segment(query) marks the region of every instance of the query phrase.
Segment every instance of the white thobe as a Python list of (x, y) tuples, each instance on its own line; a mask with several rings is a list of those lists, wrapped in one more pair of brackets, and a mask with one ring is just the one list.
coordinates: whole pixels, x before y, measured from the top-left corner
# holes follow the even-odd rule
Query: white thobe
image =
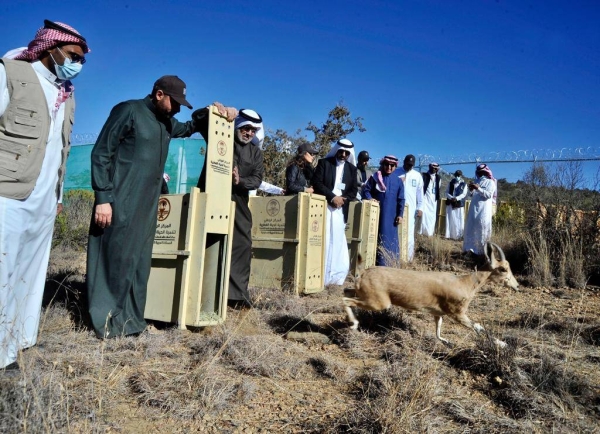
[[(451, 239), (458, 240), (463, 236), (464, 228), (464, 207), (453, 208), (446, 200), (446, 224), (445, 237)], [(468, 190), (466, 186), (461, 194), (457, 196), (450, 194), (450, 189), (451, 183), (448, 183), (448, 186), (446, 190), (446, 199), (455, 199), (460, 202), (462, 200), (467, 196)]]
[[(0, 312), (0, 369), (16, 361), (19, 350), (35, 345), (37, 339), (40, 314), (57, 205), (56, 187), (58, 180), (58, 172), (62, 158), (62, 131), (64, 116), (64, 103), (55, 108), (59, 91), (56, 77), (38, 61), (32, 64), (40, 82), (45, 95), (51, 120), (49, 134), (45, 154), (40, 173), (33, 191), (27, 199), (19, 200), (0, 197)], [(0, 116), (4, 113), (9, 103), (5, 66), (0, 65)]]
[(419, 233), (428, 236), (433, 236), (435, 232), (435, 226), (437, 214), (436, 187), (436, 174), (430, 174), (431, 178), (426, 191), (424, 193), (423, 198), (422, 211), (423, 211), (421, 228)]
[[(326, 212), (325, 268), (324, 285), (332, 284), (343, 285), (349, 271), (349, 254), (346, 236), (345, 235), (345, 224), (343, 210), (342, 208), (336, 208), (328, 204)], [(332, 192), (337, 196), (341, 196), (342, 192), (341, 187), (345, 162), (338, 162), (336, 169), (335, 184)]]
[(412, 261), (414, 254), (415, 220), (418, 211), (422, 210), (423, 196), (423, 182), (422, 175), (418, 172), (414, 170), (406, 171), (403, 167), (399, 167), (394, 173), (404, 182), (405, 204), (409, 206), (410, 215), (405, 217), (408, 218), (408, 261)]
[(468, 213), (464, 236), (463, 251), (473, 250), (474, 254), (484, 254), (484, 244), (490, 240), (492, 233), (493, 197), (496, 190), (496, 185), (494, 181), (484, 177), (480, 177), (474, 183), (479, 184), (479, 188), (469, 193), (472, 197)]

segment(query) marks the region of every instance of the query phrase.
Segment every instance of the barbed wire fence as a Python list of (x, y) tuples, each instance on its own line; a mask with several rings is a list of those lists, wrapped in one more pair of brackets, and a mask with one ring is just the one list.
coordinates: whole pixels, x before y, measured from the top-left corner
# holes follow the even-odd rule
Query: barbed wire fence
[(98, 137), (98, 133), (78, 133), (76, 134), (72, 134), (71, 137), (71, 145), (77, 146), (79, 145), (83, 145), (94, 144), (96, 141)]
[(435, 156), (427, 154), (419, 154), (417, 158), (420, 166), (424, 166), (434, 162), (443, 165), (490, 163), (525, 163), (546, 162), (579, 161), (587, 161), (600, 160), (600, 146), (596, 147), (586, 147), (551, 149), (541, 149), (510, 151), (494, 151), (482, 153), (471, 153), (462, 155), (440, 156)]
[[(434, 162), (440, 164), (442, 172), (445, 172), (443, 166), (452, 166), (486, 163), (486, 164), (509, 163), (539, 163), (548, 162), (553, 163), (577, 161), (585, 162), (588, 161), (600, 161), (600, 146), (578, 147), (554, 149), (542, 149), (507, 151), (503, 151), (473, 152), (466, 154), (442, 156), (444, 155), (420, 154), (416, 154), (416, 169), (420, 171), (426, 171), (429, 164)], [(370, 168), (374, 169), (378, 168), (379, 162), (382, 157), (376, 157), (371, 160)], [(399, 165), (402, 165), (403, 156), (399, 156)]]
[[(507, 163), (528, 163), (586, 161), (600, 161), (600, 146), (590, 146), (586, 147), (565, 147), (557, 149), (544, 148), (528, 150), (474, 152), (463, 154), (442, 156), (444, 155), (416, 154), (416, 169), (420, 171), (426, 170), (429, 164), (435, 162), (442, 166), (440, 171), (445, 172), (443, 166), (477, 164), (484, 163), (488, 164)], [(78, 133), (72, 135), (71, 143), (75, 146), (94, 144), (99, 133)], [(381, 157), (376, 157), (371, 160), (371, 168), (377, 170)], [(403, 157), (399, 157), (401, 166)]]

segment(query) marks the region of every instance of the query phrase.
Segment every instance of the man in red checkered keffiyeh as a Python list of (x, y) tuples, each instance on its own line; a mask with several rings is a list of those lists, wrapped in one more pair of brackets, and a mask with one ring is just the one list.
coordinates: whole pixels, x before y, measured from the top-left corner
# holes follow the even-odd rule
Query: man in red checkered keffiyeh
[(72, 91), (70, 80), (80, 72), (85, 61), (85, 54), (90, 52), (86, 39), (75, 29), (63, 23), (44, 20), (44, 26), (37, 31), (34, 39), (25, 47), (14, 49), (6, 53), (3, 58), (33, 62), (38, 60), (62, 82), (67, 82), (60, 96), (64, 101)]
[[(44, 26), (37, 31), (34, 39), (25, 47), (14, 49), (6, 53), (3, 58), (33, 62), (38, 60), (51, 72), (58, 77), (60, 85), (60, 91), (53, 110), (53, 116), (62, 103), (68, 99), (74, 89), (70, 80), (76, 76), (85, 62), (85, 54), (90, 52), (86, 39), (74, 28), (64, 23), (45, 20)], [(76, 69), (70, 75), (65, 75), (65, 66)]]
[(23, 48), (11, 51), (5, 56), (16, 60), (22, 60), (33, 61), (39, 59), (42, 54), (47, 51), (58, 46), (65, 45), (71, 43), (80, 46), (85, 54), (90, 52), (85, 38), (79, 34), (77, 30), (63, 23), (44, 20), (44, 27), (40, 28), (37, 32), (34, 39), (29, 44), (27, 48)]
[(46, 20), (27, 47), (12, 50), (0, 59), (0, 166), (2, 173), (0, 180), (0, 250), (2, 255), (0, 263), (0, 369), (18, 367), (16, 361), (21, 350), (34, 346), (37, 341), (41, 308), (55, 217), (62, 210), (61, 196), (75, 105), (71, 80), (80, 72), (85, 61), (85, 55), (90, 51), (85, 38), (70, 26)]

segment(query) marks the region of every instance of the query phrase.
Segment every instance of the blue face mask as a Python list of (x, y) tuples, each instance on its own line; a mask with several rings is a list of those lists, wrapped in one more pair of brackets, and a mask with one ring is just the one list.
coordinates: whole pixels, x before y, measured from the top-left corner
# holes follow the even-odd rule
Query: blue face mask
[(58, 65), (53, 56), (51, 56), (55, 64), (55, 69), (57, 77), (62, 80), (70, 80), (74, 78), (81, 72), (83, 65), (80, 63), (71, 62), (73, 61), (68, 57), (58, 48), (65, 60), (63, 65)]

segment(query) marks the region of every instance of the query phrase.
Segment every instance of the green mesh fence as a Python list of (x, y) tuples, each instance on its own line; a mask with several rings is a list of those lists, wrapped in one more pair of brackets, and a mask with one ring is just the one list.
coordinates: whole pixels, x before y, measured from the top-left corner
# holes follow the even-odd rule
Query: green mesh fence
[[(204, 156), (206, 152), (206, 142), (202, 139), (188, 138), (190, 139), (173, 139), (170, 143), (168, 155), (164, 170), (170, 177), (168, 184), (170, 193), (188, 193), (191, 188), (196, 186), (204, 160)], [(93, 144), (72, 146), (67, 165), (67, 173), (64, 186), (64, 190), (81, 189), (91, 190), (91, 169), (90, 156)]]

